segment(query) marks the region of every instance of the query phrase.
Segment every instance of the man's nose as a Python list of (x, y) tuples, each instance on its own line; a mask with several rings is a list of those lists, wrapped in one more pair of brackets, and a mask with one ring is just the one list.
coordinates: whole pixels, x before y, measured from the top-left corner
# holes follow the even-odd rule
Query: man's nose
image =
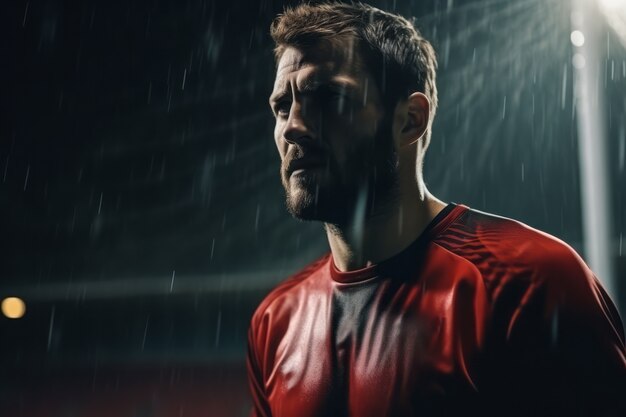
[(289, 116), (283, 134), (285, 140), (291, 144), (313, 139), (314, 139), (314, 132), (311, 126), (310, 119), (310, 115), (304, 103), (294, 102), (291, 107)]

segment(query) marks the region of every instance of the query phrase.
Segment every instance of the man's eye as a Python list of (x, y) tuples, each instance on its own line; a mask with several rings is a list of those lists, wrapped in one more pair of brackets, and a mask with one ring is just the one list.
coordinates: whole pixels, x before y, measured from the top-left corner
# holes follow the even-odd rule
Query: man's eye
[(291, 104), (290, 102), (285, 101), (277, 104), (275, 108), (275, 112), (277, 116), (285, 117), (289, 115), (290, 108)]

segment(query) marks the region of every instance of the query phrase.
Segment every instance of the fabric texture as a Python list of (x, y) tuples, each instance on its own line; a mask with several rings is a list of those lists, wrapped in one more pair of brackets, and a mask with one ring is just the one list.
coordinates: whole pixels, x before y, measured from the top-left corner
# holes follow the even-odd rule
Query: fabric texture
[(437, 215), (416, 241), (392, 258), (371, 267), (349, 272), (338, 271), (329, 253), (279, 285), (263, 301), (250, 321), (247, 366), (253, 402), (253, 417), (376, 416), (626, 416), (626, 355), (623, 326), (616, 308), (594, 275), (572, 248), (556, 238), (514, 220), (495, 216), (452, 203)]

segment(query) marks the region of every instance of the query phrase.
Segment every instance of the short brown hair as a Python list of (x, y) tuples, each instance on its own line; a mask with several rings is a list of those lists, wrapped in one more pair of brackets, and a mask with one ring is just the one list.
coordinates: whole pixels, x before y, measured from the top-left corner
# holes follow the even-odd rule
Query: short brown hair
[(392, 14), (362, 3), (324, 3), (315, 5), (303, 4), (287, 9), (275, 19), (269, 31), (275, 43), (275, 55), (277, 62), (286, 48), (290, 46), (301, 48), (311, 47), (321, 41), (331, 42), (348, 37), (356, 40), (368, 69), (377, 80), (385, 105), (392, 105), (416, 91), (424, 93), (431, 101), (431, 119), (433, 118), (437, 107), (436, 69), (437, 65), (435, 53), (431, 45), (420, 33), (411, 22), (401, 16)]

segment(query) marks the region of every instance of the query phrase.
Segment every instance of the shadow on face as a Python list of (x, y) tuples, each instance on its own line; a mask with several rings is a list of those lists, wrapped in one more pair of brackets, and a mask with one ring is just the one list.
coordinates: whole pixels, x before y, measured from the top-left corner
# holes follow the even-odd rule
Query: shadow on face
[(276, 121), (274, 136), (281, 159), (281, 180), (286, 193), (287, 208), (294, 217), (304, 220), (316, 220), (337, 224), (349, 222), (359, 204), (365, 204), (367, 212), (373, 214), (380, 205), (393, 197), (397, 182), (397, 157), (392, 140), (391, 119), (383, 110), (377, 85), (371, 75), (363, 66), (356, 50), (327, 44), (304, 49), (287, 46), (278, 63), (275, 83), (270, 102)]

